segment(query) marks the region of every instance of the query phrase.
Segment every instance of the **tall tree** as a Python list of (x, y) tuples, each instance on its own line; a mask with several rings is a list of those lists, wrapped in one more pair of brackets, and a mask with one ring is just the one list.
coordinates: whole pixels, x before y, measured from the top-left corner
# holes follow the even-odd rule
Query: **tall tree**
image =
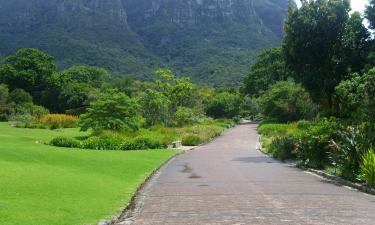
[(251, 68), (249, 73), (244, 80), (244, 84), (241, 91), (245, 94), (258, 96), (265, 92), (269, 87), (274, 84), (278, 81), (285, 80), (291, 75), (291, 71), (287, 69), (281, 48), (277, 47), (278, 48), (272, 48), (265, 51), (259, 56), (254, 64)]
[(28, 48), (19, 50), (13, 55), (7, 57), (3, 66), (0, 70), (0, 82), (6, 83), (11, 90), (18, 88), (20, 88), (26, 91), (32, 95), (36, 103), (42, 104), (41, 99), (44, 93), (43, 93), (50, 85), (52, 76), (56, 70), (55, 62), (53, 57), (49, 55), (44, 53), (37, 49)]
[(366, 20), (367, 18), (370, 24), (370, 27), (373, 29), (375, 29), (375, 0), (369, 0), (369, 4), (366, 9), (365, 12), (365, 14)]
[(295, 72), (295, 76), (296, 81), (301, 82), (307, 90), (311, 93), (314, 100), (318, 102), (327, 110), (332, 110), (333, 102), (334, 89), (350, 72), (360, 70), (361, 66), (360, 64), (365, 54), (366, 45), (364, 44), (369, 35), (361, 23), (362, 19), (359, 14), (353, 14), (350, 18), (349, 13), (351, 9), (349, 0), (310, 0), (303, 2), (300, 9), (289, 8), (289, 16), (286, 22), (285, 28), (286, 34), (283, 45), (283, 50), (287, 65)]

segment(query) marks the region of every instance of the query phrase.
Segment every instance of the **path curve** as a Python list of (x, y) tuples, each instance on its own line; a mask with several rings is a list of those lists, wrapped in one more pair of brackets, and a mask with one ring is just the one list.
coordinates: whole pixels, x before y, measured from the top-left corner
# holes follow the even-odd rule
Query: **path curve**
[(238, 126), (212, 142), (180, 156), (164, 167), (148, 186), (139, 198), (140, 203), (132, 218), (117, 224), (154, 225), (165, 225), (234, 224), (238, 225), (247, 224), (331, 224), (375, 224), (375, 197), (353, 190), (328, 183), (323, 179), (269, 158), (256, 150), (257, 134), (256, 130), (257, 126), (252, 124)]

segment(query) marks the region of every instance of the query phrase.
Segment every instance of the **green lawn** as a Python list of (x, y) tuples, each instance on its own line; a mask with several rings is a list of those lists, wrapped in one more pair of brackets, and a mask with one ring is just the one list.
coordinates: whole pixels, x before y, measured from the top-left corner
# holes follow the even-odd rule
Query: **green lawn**
[(123, 207), (132, 195), (136, 188), (151, 171), (177, 152), (168, 150), (156, 151), (97, 151), (59, 148), (40, 144), (41, 140), (45, 142), (57, 136), (68, 136), (73, 137), (85, 135), (76, 129), (66, 129), (58, 131), (12, 128), (6, 123), (0, 123), (0, 225), (73, 225), (94, 224), (99, 220), (115, 214), (119, 208)]

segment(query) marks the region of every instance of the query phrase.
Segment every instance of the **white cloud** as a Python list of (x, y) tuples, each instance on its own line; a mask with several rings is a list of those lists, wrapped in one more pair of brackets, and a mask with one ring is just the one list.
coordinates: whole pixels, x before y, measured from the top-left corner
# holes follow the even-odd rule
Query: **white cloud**
[(367, 0), (351, 0), (351, 4), (353, 12), (354, 11), (358, 11), (362, 13), (363, 11), (364, 13), (365, 8), (369, 1)]

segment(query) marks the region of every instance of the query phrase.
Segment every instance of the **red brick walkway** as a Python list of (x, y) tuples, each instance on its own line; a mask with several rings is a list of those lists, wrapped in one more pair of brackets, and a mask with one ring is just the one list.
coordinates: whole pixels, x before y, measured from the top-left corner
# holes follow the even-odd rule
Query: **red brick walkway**
[(328, 183), (318, 177), (306, 173), (273, 160), (256, 151), (256, 142), (257, 138), (256, 125), (241, 125), (229, 131), (224, 135), (211, 143), (181, 156), (169, 163), (154, 180), (148, 186), (140, 198), (139, 205), (132, 218), (118, 224), (157, 225), (170, 225), (189, 224), (193, 225), (206, 224), (306, 224), (375, 224), (375, 197), (371, 196), (343, 187), (336, 186)]

